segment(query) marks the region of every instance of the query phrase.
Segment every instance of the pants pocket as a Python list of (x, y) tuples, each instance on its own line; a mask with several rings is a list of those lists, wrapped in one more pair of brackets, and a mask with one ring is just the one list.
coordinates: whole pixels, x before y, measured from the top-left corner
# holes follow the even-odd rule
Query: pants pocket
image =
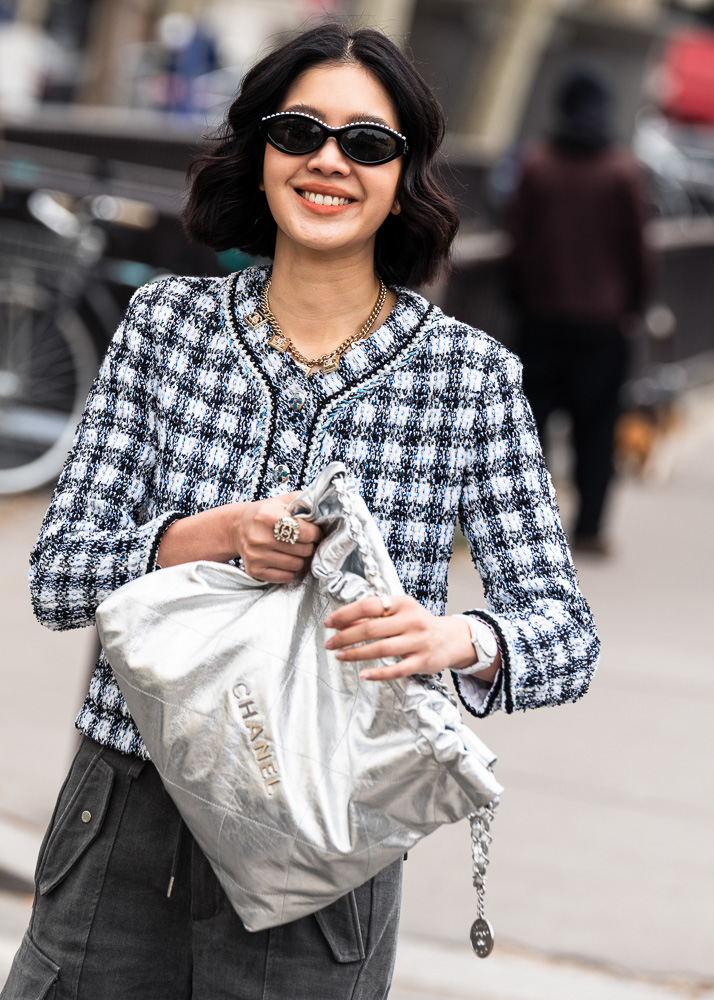
[(60, 968), (40, 950), (26, 933), (16, 955), (4, 988), (0, 996), (0, 1000), (36, 1000), (49, 1000), (54, 993), (53, 987), (59, 976)]
[[(348, 893), (331, 904), (314, 914), (315, 918), (335, 960), (339, 963), (355, 962), (365, 958), (365, 946), (361, 928), (360, 917), (356, 895), (357, 890)], [(369, 913), (363, 914), (365, 925), (369, 919)], [(367, 892), (365, 901), (369, 906), (369, 894)]]
[(42, 896), (48, 894), (61, 883), (100, 833), (109, 803), (114, 782), (114, 770), (98, 755), (92, 759), (69, 801), (59, 814), (48, 839), (37, 872), (37, 891)]

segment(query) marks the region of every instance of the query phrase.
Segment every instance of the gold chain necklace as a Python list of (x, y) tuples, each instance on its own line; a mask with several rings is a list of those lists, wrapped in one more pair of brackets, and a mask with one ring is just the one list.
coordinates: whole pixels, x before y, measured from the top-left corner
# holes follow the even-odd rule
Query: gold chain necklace
[(268, 343), (270, 347), (282, 353), (289, 352), (296, 362), (310, 375), (317, 373), (329, 373), (338, 370), (342, 358), (352, 346), (368, 336), (384, 305), (387, 293), (386, 284), (379, 278), (380, 288), (375, 305), (360, 331), (350, 336), (335, 349), (314, 359), (307, 358), (295, 346), (289, 337), (283, 332), (270, 308), (268, 296), (271, 280), (270, 276), (264, 285), (261, 295), (261, 310), (273, 330), (273, 334)]

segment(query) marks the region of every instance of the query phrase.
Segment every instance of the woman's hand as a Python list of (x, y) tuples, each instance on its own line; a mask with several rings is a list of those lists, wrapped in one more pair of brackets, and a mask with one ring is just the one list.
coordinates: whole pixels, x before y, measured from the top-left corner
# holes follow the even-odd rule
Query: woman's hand
[(288, 583), (306, 569), (322, 536), (321, 530), (314, 524), (302, 518), (296, 519), (300, 527), (298, 540), (293, 543), (278, 541), (274, 534), (274, 527), (281, 518), (289, 515), (287, 507), (300, 493), (294, 492), (265, 500), (241, 504), (241, 513), (235, 524), (235, 542), (237, 550), (241, 555), (246, 572), (255, 579), (273, 583)]
[[(359, 675), (364, 679), (384, 680), (420, 673), (436, 673), (448, 669), (458, 669), (474, 664), (476, 659), (468, 624), (459, 618), (434, 616), (410, 596), (395, 595), (385, 599), (391, 607), (389, 614), (384, 615), (385, 607), (380, 597), (369, 597), (344, 606), (331, 613), (325, 622), (325, 627), (339, 630), (324, 645), (334, 651), (338, 659), (350, 662), (385, 658), (402, 657), (395, 664), (378, 668), (370, 668)], [(477, 676), (489, 682), (494, 678), (500, 665), (500, 653), (495, 664), (487, 671), (480, 672)], [(349, 648), (366, 641), (369, 645)]]
[(274, 583), (289, 583), (306, 568), (323, 534), (318, 527), (302, 518), (297, 519), (300, 533), (294, 544), (278, 541), (274, 534), (275, 523), (288, 514), (287, 505), (300, 494), (294, 492), (264, 500), (223, 505), (173, 522), (163, 534), (157, 557), (158, 564), (163, 567), (204, 559), (219, 562), (227, 562), (238, 557), (242, 558), (246, 572), (257, 580)]

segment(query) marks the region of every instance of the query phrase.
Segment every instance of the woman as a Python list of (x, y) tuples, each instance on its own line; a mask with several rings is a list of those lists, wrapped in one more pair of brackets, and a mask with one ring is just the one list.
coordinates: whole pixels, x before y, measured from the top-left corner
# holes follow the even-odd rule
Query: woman
[[(217, 147), (198, 162), (185, 217), (187, 232), (217, 249), (231, 246), (273, 257), (274, 264), (224, 279), (171, 278), (138, 291), (108, 352), (32, 557), (32, 593), (39, 620), (56, 629), (90, 624), (98, 603), (118, 586), (141, 574), (193, 559), (240, 560), (251, 576), (286, 583), (308, 565), (320, 533), (305, 522), (293, 546), (275, 530), (293, 496), (333, 459), (355, 474), (409, 596), (365, 599), (331, 614), (329, 646), (345, 661), (362, 658), (356, 643), (375, 638), (369, 657), (402, 657), (365, 679), (372, 682), (409, 673), (452, 669), (465, 707), (478, 716), (578, 698), (587, 686), (598, 648), (589, 612), (579, 592), (529, 412), (520, 391), (519, 362), (488, 337), (449, 318), (404, 286), (428, 281), (447, 256), (457, 226), (454, 209), (435, 177), (433, 162), (444, 128), (439, 107), (414, 68), (382, 34), (329, 24), (308, 32), (265, 58), (246, 77)], [(189, 839), (150, 762), (107, 663), (101, 658), (76, 724), (85, 738), (63, 790), (40, 857), (33, 919), (2, 996), (69, 998), (373, 998), (387, 996), (394, 959), (401, 875), (399, 862), (318, 914), (272, 930), (249, 935), (227, 902), (202, 854)], [(463, 617), (443, 617), (455, 519), (460, 518), (488, 594), (489, 608)]]

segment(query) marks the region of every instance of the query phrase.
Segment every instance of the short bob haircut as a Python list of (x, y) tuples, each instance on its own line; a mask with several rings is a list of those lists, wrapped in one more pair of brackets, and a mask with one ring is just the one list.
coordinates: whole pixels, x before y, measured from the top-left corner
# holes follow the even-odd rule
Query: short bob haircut
[(402, 212), (389, 215), (376, 234), (375, 271), (389, 284), (420, 285), (434, 279), (442, 264), (446, 262), (459, 224), (455, 205), (439, 176), (434, 158), (446, 130), (441, 108), (422, 77), (393, 43), (377, 30), (364, 29), (351, 32), (341, 24), (329, 22), (303, 33), (266, 56), (248, 72), (222, 126), (208, 139), (209, 145), (188, 168), (193, 184), (181, 219), (188, 237), (217, 251), (236, 248), (255, 256), (273, 257), (277, 230), (265, 197), (259, 190), (266, 144), (257, 131), (261, 118), (278, 110), (291, 84), (307, 68), (326, 63), (356, 63), (373, 73), (394, 100), (401, 131), (406, 135), (410, 150), (405, 157), (397, 197)]

